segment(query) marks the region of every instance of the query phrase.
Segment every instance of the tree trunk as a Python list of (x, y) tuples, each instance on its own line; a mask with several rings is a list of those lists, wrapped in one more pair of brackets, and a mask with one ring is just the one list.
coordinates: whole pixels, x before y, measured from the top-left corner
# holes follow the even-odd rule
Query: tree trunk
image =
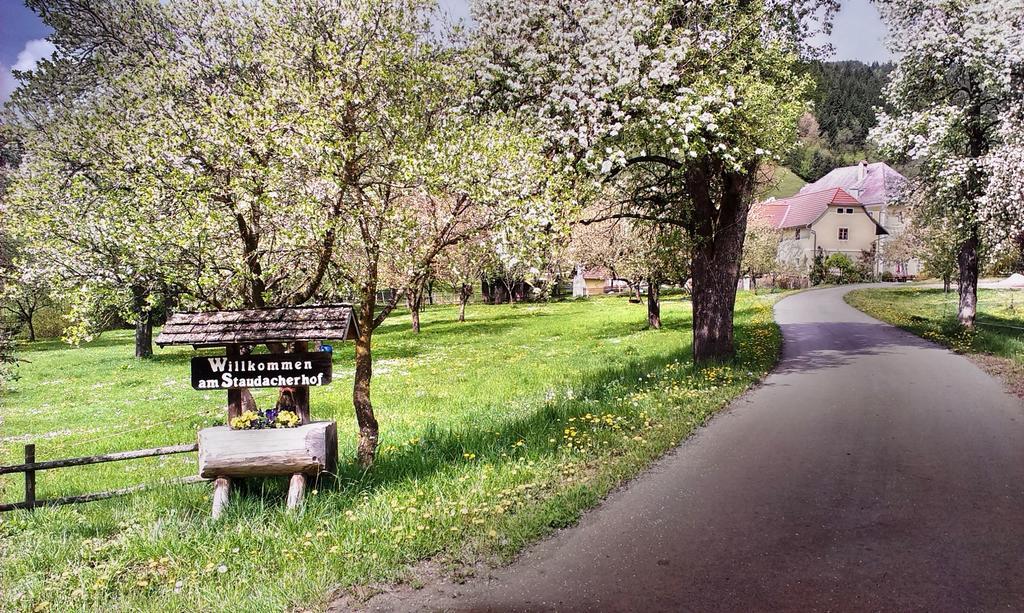
[(729, 253), (728, 245), (722, 245), (723, 240), (708, 240), (707, 244), (697, 249), (693, 263), (693, 353), (696, 362), (731, 359), (734, 355), (733, 336), (733, 319), (738, 277), (738, 259), (733, 259)]
[(364, 292), (358, 311), (359, 333), (356, 340), (355, 373), (353, 389), (353, 402), (359, 431), (357, 459), (364, 468), (370, 467), (374, 461), (378, 440), (378, 423), (374, 415), (370, 394), (370, 387), (372, 375), (372, 355), (371, 351), (376, 292), (372, 287), (370, 291)]
[(460, 303), (459, 310), (459, 315), (458, 322), (465, 322), (465, 312), (468, 301), (472, 293), (472, 286), (466, 283), (460, 285), (459, 298)]
[(29, 334), (28, 342), (35, 342), (36, 338), (36, 335), (34, 327), (34, 321), (33, 313), (29, 313), (26, 322), (28, 328)]
[[(979, 229), (977, 223), (973, 222), (967, 239), (960, 244), (957, 259), (959, 276), (958, 281), (959, 301), (958, 320), (965, 329), (974, 329), (977, 307), (977, 291), (979, 272)], [(965, 113), (968, 155), (974, 160), (978, 160), (988, 153), (989, 148), (984, 126), (984, 94), (980, 85), (972, 78), (969, 82), (967, 91), (970, 103), (966, 105)], [(969, 169), (965, 188), (964, 201), (973, 205), (983, 193), (983, 181), (978, 165), (971, 165)]]
[(134, 312), (136, 317), (135, 336), (135, 358), (147, 358), (153, 355), (152, 341), (152, 313), (147, 302), (147, 293), (144, 287), (138, 286), (132, 286)]
[(412, 329), (414, 333), (420, 333), (421, 328), (420, 321), (420, 310), (422, 299), (422, 289), (413, 287), (409, 289), (406, 296), (407, 300), (407, 304), (410, 311), (412, 323)]
[(660, 329), (662, 325), (660, 313), (660, 289), (658, 281), (652, 279), (648, 279), (647, 303), (648, 323), (651, 328)]
[(943, 276), (943, 289), (944, 293), (949, 294), (951, 287), (951, 279), (949, 274)]
[[(694, 203), (695, 215), (693, 236), (695, 241), (692, 256), (693, 352), (695, 363), (732, 359), (735, 353), (733, 338), (733, 319), (744, 237), (746, 229), (749, 203), (752, 197), (756, 174), (752, 166), (745, 173), (713, 168), (713, 162), (706, 162), (687, 174), (687, 190)], [(713, 184), (721, 185), (720, 194), (714, 194)]]
[(135, 358), (146, 358), (151, 357), (153, 353), (152, 342), (152, 320), (151, 313), (147, 311), (137, 315), (135, 334)]
[(483, 301), (487, 304), (494, 304), (493, 289), (486, 276), (482, 275), (481, 278), (481, 293)]
[(958, 256), (959, 277), (958, 282), (959, 300), (958, 319), (962, 326), (968, 329), (974, 329), (977, 306), (977, 289), (979, 272), (978, 239), (975, 234), (960, 244)]

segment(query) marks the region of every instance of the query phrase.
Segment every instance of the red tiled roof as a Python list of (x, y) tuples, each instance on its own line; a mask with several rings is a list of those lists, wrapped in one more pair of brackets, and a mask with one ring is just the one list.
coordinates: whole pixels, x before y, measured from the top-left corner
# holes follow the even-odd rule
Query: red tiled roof
[(825, 213), (830, 205), (847, 205), (862, 206), (855, 198), (841, 188), (833, 188), (809, 193), (804, 193), (788, 198), (765, 202), (757, 205), (752, 213), (758, 218), (766, 220), (778, 229), (801, 227), (810, 225)]
[(774, 228), (778, 228), (789, 207), (784, 204), (780, 205), (773, 201), (760, 204), (754, 207), (751, 212), (751, 219), (764, 222)]

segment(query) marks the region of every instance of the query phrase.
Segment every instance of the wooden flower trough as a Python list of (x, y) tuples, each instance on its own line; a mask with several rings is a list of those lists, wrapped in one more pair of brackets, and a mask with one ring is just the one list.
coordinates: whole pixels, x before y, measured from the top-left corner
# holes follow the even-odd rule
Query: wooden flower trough
[[(309, 387), (330, 384), (332, 371), (331, 346), (323, 346), (320, 351), (308, 351), (312, 341), (349, 340), (358, 335), (351, 305), (337, 305), (238, 310), (175, 314), (171, 317), (156, 340), (158, 345), (191, 345), (195, 348), (225, 347), (224, 355), (192, 358), (192, 387), (198, 390), (222, 389), (227, 391), (227, 425), (205, 428), (199, 432), (199, 476), (214, 480), (213, 518), (219, 517), (228, 503), (232, 479), (260, 476), (290, 476), (287, 508), (294, 509), (302, 503), (308, 478), (335, 471), (337, 462), (337, 422), (311, 420), (309, 406)], [(258, 411), (249, 388), (276, 387), (281, 390), (274, 408)], [(262, 344), (269, 348), (270, 354), (253, 354), (252, 350)], [(291, 421), (277, 419), (281, 415), (291, 415)]]

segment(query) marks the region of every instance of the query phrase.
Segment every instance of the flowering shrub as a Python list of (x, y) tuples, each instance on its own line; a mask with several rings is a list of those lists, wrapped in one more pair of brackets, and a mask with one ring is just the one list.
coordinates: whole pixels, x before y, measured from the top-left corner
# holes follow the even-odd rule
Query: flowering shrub
[(254, 429), (277, 428), (292, 428), (298, 426), (301, 421), (295, 412), (288, 410), (269, 409), (265, 411), (246, 410), (238, 417), (232, 419), (230, 425), (232, 429)]

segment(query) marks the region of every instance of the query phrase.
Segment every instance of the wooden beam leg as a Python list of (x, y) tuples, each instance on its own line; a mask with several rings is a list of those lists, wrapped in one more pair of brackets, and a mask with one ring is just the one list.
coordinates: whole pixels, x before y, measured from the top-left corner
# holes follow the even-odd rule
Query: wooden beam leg
[(291, 476), (287, 500), (287, 508), (290, 510), (295, 510), (302, 504), (306, 486), (306, 478), (304, 474), (300, 473), (296, 473)]
[[(309, 403), (310, 393), (308, 386), (299, 386), (295, 388), (294, 397), (298, 416), (302, 425), (307, 424), (311, 422), (310, 409)], [(293, 351), (299, 353), (308, 351), (308, 342), (304, 341), (299, 341), (294, 344)]]
[[(242, 388), (230, 388), (227, 392), (227, 425), (230, 426), (232, 419), (240, 416), (243, 410)], [(230, 359), (234, 360), (240, 358), (240, 352), (239, 345), (226, 345), (226, 356)]]
[(229, 478), (221, 476), (216, 478), (214, 482), (214, 489), (212, 511), (212, 515), (213, 519), (219, 519), (228, 503), (231, 482)]
[(296, 404), (297, 413), (300, 419), (300, 423), (303, 425), (310, 423), (311, 421), (309, 402), (310, 392), (310, 388), (306, 386), (300, 386), (295, 388), (294, 396)]

